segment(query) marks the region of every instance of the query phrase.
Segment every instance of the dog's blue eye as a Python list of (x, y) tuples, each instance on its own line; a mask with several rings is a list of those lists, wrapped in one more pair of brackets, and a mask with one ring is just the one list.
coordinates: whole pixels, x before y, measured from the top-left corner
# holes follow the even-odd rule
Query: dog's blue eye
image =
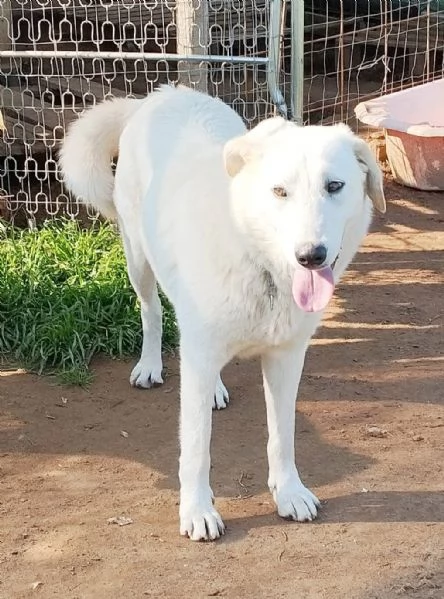
[(341, 181), (330, 181), (327, 185), (327, 189), (328, 193), (333, 194), (339, 191), (344, 187), (345, 183)]

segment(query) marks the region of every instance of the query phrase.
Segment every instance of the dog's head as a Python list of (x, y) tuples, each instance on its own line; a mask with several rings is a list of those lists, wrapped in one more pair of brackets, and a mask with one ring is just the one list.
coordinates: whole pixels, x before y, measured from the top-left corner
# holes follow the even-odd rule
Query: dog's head
[(252, 250), (262, 254), (266, 260), (285, 269), (289, 268), (300, 277), (299, 283), (294, 282), (293, 289), (296, 301), (303, 309), (316, 310), (323, 301), (317, 302), (312, 296), (307, 305), (297, 296), (304, 293), (307, 285), (322, 287), (325, 278), (332, 279), (331, 269), (339, 254), (347, 225), (354, 219), (368, 215), (365, 205), (369, 197), (379, 211), (386, 212), (381, 172), (369, 147), (345, 125), (301, 127), (277, 117), (266, 120), (244, 135), (228, 141), (223, 152), (226, 169), (232, 180), (232, 208), (238, 227), (253, 246)]

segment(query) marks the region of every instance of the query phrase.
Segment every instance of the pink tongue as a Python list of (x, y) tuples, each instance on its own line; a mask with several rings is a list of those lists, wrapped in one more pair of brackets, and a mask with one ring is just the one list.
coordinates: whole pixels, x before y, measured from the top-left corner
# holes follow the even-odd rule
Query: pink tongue
[(317, 312), (322, 310), (326, 307), (332, 296), (334, 291), (334, 285), (333, 272), (331, 268), (327, 267), (320, 270), (312, 270), (301, 267), (297, 267), (294, 275), (292, 289), (294, 299), (299, 308), (307, 312)]

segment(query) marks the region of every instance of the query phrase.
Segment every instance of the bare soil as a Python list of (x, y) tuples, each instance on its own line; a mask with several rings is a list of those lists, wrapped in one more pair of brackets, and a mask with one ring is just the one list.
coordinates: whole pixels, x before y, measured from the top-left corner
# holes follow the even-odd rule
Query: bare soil
[[(212, 485), (229, 531), (220, 542), (196, 544), (178, 535), (178, 362), (174, 357), (167, 358), (167, 378), (164, 387), (146, 392), (131, 389), (127, 381), (132, 364), (101, 359), (94, 362), (95, 381), (88, 389), (60, 387), (54, 380), (15, 370), (2, 370), (0, 384), (0, 598), (126, 599), (149, 597), (194, 598), (394, 599), (401, 597), (420, 599), (444, 597), (444, 399), (443, 394), (444, 194), (415, 192), (388, 182), (388, 216), (375, 219), (373, 230), (344, 280), (309, 350), (298, 403), (297, 438), (298, 463), (302, 478), (324, 502), (318, 521), (308, 524), (289, 523), (278, 518), (266, 486), (266, 423), (258, 362), (234, 362), (226, 369), (225, 381), (232, 395), (229, 409), (214, 414)], [(133, 520), (123, 527), (107, 520), (121, 515)]]

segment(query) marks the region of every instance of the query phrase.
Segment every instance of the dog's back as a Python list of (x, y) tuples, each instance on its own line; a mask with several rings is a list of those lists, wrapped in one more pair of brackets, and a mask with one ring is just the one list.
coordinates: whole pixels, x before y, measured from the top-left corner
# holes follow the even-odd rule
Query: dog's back
[[(106, 101), (90, 109), (70, 127), (61, 150), (59, 162), (66, 187), (83, 201), (91, 205), (108, 218), (115, 220), (117, 216), (113, 201), (114, 179), (111, 168), (111, 160), (117, 157), (123, 144), (127, 153), (142, 157), (151, 150), (152, 157), (168, 157), (184, 135), (185, 128), (195, 127), (194, 139), (199, 143), (199, 131), (215, 142), (223, 143), (232, 137), (243, 133), (245, 128), (239, 116), (221, 101), (183, 87), (162, 86), (145, 99), (115, 99)], [(194, 137), (188, 134), (188, 141)], [(137, 145), (137, 152), (131, 151)]]

